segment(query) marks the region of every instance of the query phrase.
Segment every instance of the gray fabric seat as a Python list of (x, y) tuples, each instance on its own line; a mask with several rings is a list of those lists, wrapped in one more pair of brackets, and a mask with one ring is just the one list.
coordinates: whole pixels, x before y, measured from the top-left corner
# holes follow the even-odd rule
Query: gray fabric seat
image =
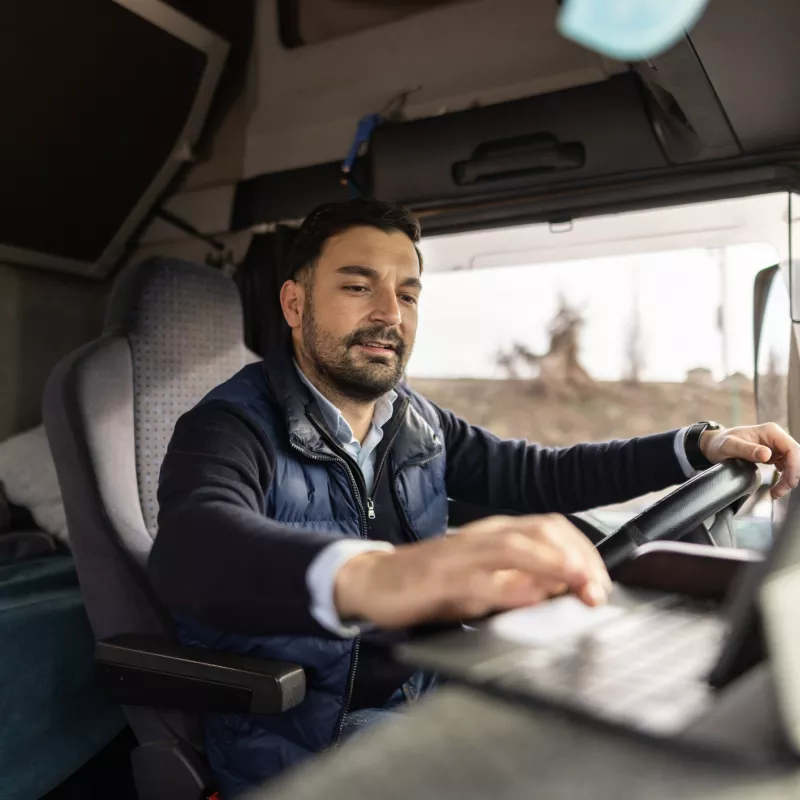
[[(157, 529), (157, 487), (159, 470), (176, 420), (212, 389), (255, 358), (244, 345), (241, 306), (236, 284), (214, 269), (173, 259), (153, 258), (125, 270), (113, 287), (104, 334), (62, 361), (49, 379), (44, 398), (45, 425), (59, 476), (72, 547), (88, 615), (97, 641), (121, 634), (149, 634), (170, 639), (174, 633), (171, 619), (153, 594), (144, 569)], [(195, 715), (126, 705), (125, 714), (141, 746), (132, 756), (140, 800), (197, 798), (209, 782)]]

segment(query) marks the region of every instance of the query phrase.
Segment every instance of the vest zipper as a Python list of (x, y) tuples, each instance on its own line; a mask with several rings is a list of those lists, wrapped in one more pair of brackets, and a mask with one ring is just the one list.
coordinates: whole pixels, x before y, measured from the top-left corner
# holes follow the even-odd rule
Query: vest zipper
[[(344, 708), (333, 746), (335, 749), (341, 742), (344, 720), (349, 710), (352, 698), (359, 656), (361, 636), (357, 636), (355, 641), (348, 684), (348, 689)], [(400, 429), (399, 424), (390, 439), (380, 463), (376, 471), (371, 494), (374, 495), (383, 469), (394, 441)], [(374, 503), (372, 497), (368, 497), (366, 501), (368, 518), (373, 521), (376, 517)], [(347, 463), (343, 461), (350, 475), (351, 471)], [(364, 527), (364, 533), (368, 533), (366, 521)], [(360, 495), (357, 491), (356, 496), (357, 502)], [(354, 481), (352, 474), (350, 478)]]
[[(368, 528), (365, 516), (363, 499), (368, 488), (364, 486), (363, 494), (346, 459), (340, 456), (321, 456), (307, 452), (290, 440), (290, 445), (297, 451), (313, 460), (339, 462), (344, 466), (350, 480), (359, 512), (361, 529), (361, 538), (367, 538)], [(332, 748), (337, 748), (341, 741), (344, 721), (351, 704), (360, 649), (361, 637), (357, 635), (353, 645), (347, 693), (334, 742)], [(375, 475), (372, 491), (374, 495), (383, 469), (394, 441), (402, 425), (398, 424), (389, 441)], [(368, 519), (376, 519), (374, 503), (371, 497), (366, 497)], [(308, 416), (318, 429), (321, 435), (326, 438), (324, 426), (309, 412)], [(402, 503), (398, 503), (405, 518), (410, 531), (415, 538), (419, 539), (412, 527)], [(443, 449), (432, 457), (420, 463), (419, 466), (425, 465), (443, 453)], [(409, 403), (406, 399), (400, 416), (404, 417)], [(329, 442), (329, 446), (338, 447), (335, 442)]]
[[(350, 480), (359, 512), (360, 530), (360, 538), (366, 538), (367, 524), (365, 518), (363, 504), (361, 500), (361, 493), (350, 467), (345, 459), (335, 455), (329, 456), (322, 456), (308, 452), (290, 440), (290, 446), (305, 456), (316, 461), (339, 462), (344, 466)], [(348, 712), (352, 698), (356, 671), (359, 655), (361, 636), (356, 636), (353, 646), (346, 698), (333, 745), (334, 748), (338, 746), (341, 740), (345, 716)]]
[[(389, 454), (396, 438), (401, 428), (401, 424), (397, 424), (384, 450), (380, 462), (378, 463), (373, 482), (371, 496), (367, 498), (368, 519), (372, 520), (376, 519), (376, 515), (373, 498), (376, 493), (383, 469), (388, 459)], [(404, 419), (408, 401), (406, 400), (399, 414), (398, 419)]]

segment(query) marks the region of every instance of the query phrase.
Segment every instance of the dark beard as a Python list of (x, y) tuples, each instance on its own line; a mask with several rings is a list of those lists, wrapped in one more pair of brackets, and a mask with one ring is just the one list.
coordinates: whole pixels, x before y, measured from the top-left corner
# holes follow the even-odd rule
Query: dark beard
[[(358, 329), (343, 340), (338, 339), (318, 329), (313, 312), (313, 302), (306, 306), (303, 328), (303, 341), (304, 347), (319, 378), (339, 394), (357, 402), (373, 402), (394, 388), (402, 378), (407, 359), (407, 346), (395, 329), (378, 326)], [(391, 343), (395, 351), (395, 357), (376, 355), (368, 358), (366, 364), (356, 364), (353, 352), (354, 347), (375, 339)]]

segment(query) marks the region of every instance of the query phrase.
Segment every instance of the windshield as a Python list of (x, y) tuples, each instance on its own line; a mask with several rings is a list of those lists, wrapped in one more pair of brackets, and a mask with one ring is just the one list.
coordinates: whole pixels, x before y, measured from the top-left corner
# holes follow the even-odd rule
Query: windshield
[[(596, 219), (582, 226), (554, 228), (540, 225), (441, 237), (423, 241), (426, 268), (417, 344), (408, 372), (410, 383), (425, 396), (502, 437), (518, 437), (553, 446), (631, 437), (685, 427), (698, 420), (714, 419), (727, 426), (757, 422), (754, 394), (753, 283), (759, 271), (784, 259), (786, 194), (618, 215)], [(749, 508), (737, 520), (737, 545), (762, 549), (771, 539), (769, 500)], [(655, 495), (594, 512), (594, 518), (610, 531), (654, 502)]]

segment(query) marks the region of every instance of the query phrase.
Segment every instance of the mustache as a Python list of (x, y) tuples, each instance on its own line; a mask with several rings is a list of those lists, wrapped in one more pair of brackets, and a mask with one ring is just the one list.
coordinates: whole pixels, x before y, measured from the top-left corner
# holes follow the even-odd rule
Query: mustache
[(405, 354), (406, 345), (396, 329), (376, 326), (369, 328), (363, 328), (355, 331), (347, 337), (346, 344), (348, 348), (359, 345), (363, 345), (368, 342), (377, 340), (391, 344), (398, 355), (401, 356)]

